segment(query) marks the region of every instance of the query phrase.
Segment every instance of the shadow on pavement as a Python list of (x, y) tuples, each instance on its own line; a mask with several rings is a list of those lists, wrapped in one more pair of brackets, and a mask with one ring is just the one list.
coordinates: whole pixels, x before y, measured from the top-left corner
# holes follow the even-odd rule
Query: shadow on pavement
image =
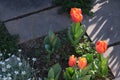
[[(85, 16), (85, 21), (84, 19), (83, 24), (85, 24), (86, 25), (87, 33), (93, 42), (94, 43), (99, 40), (107, 40), (108, 44), (110, 44), (120, 41), (120, 21), (119, 23), (120, 19), (120, 0), (96, 0), (94, 4), (94, 7), (92, 11), (94, 12), (94, 16), (92, 17)], [(111, 69), (115, 76), (115, 77), (119, 77), (120, 75), (120, 50), (119, 52), (120, 48), (120, 45), (118, 45), (113, 47), (111, 48), (113, 49), (108, 49), (110, 53), (109, 54), (107, 53), (104, 54), (110, 56), (109, 57), (109, 64)]]

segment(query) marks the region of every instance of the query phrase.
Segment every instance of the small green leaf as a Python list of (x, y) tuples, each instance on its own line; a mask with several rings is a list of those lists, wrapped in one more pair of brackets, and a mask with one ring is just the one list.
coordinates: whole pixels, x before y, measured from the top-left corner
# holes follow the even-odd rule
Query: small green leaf
[(73, 75), (75, 71), (72, 67), (70, 67), (66, 69), (69, 73), (71, 75)]
[(90, 65), (86, 65), (88, 66), (86, 67), (85, 68), (81, 70), (81, 75), (84, 76), (88, 73), (92, 66), (92, 64), (88, 64)]
[(58, 80), (60, 74), (62, 69), (60, 65), (59, 64), (55, 64), (53, 67), (55, 78), (55, 80)]
[(50, 30), (48, 36), (51, 43), (53, 42), (55, 38), (55, 34), (51, 31)]
[(91, 76), (92, 75), (86, 75), (86, 76), (81, 78), (80, 80), (90, 80)]
[(87, 58), (88, 63), (94, 62), (93, 61), (94, 59), (93, 58), (94, 54), (87, 54), (83, 55)]
[(44, 80), (48, 80), (50, 79), (44, 78)]
[(48, 77), (49, 79), (53, 78), (54, 80), (54, 72), (53, 68), (50, 68), (49, 72), (48, 73)]
[(66, 69), (64, 73), (64, 76), (65, 80), (73, 80), (74, 75), (75, 77), (74, 73), (75, 75), (75, 70), (73, 68), (70, 67), (66, 68)]
[(71, 27), (68, 29), (68, 37), (70, 41), (73, 46), (77, 46), (75, 45), (78, 44), (81, 38), (85, 32), (85, 29), (83, 25), (81, 26), (80, 27), (80, 23), (72, 23)]
[(106, 57), (105, 59), (102, 55), (101, 57), (101, 65), (102, 73), (102, 77), (106, 77), (108, 73), (108, 61)]

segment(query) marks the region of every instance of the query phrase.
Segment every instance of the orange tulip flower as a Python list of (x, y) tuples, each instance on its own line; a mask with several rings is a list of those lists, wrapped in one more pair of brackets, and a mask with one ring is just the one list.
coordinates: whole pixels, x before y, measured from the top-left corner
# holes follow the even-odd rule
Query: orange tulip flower
[(83, 19), (82, 10), (79, 8), (71, 8), (70, 13), (71, 17), (73, 22), (77, 23), (82, 21)]
[(68, 63), (70, 67), (72, 67), (76, 65), (76, 57), (73, 55), (69, 57), (69, 59)]
[(96, 51), (101, 54), (102, 54), (106, 51), (107, 47), (107, 42), (105, 41), (97, 41), (96, 46)]
[(87, 62), (86, 58), (83, 58), (79, 57), (78, 63), (78, 67), (81, 69), (83, 69), (87, 66)]

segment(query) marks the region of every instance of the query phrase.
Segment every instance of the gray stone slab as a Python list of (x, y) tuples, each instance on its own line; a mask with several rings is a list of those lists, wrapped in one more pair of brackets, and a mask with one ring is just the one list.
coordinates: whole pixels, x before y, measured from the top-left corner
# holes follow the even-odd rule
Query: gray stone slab
[(116, 78), (120, 77), (120, 50), (119, 52), (120, 48), (120, 45), (116, 45), (118, 46), (114, 46), (109, 48), (108, 49), (105, 53), (104, 56), (109, 58), (109, 66), (110, 68), (113, 73), (113, 74)]
[(44, 35), (48, 33), (49, 30), (58, 31), (66, 28), (70, 26), (70, 20), (68, 16), (64, 14), (61, 15), (57, 14), (57, 11), (59, 7), (55, 8), (53, 8), (53, 9), (42, 12), (41, 13), (32, 15), (27, 17), (12, 21), (10, 21), (6, 23), (5, 24), (8, 30), (11, 34), (19, 34), (20, 38), (20, 43), (24, 42), (25, 41), (39, 37)]
[(51, 2), (53, 0), (0, 0), (0, 20), (4, 21), (5, 20), (15, 17), (21, 15), (34, 11), (49, 7), (52, 5)]
[(85, 24), (86, 25), (87, 33), (90, 37), (91, 39), (94, 43), (98, 40), (100, 39), (104, 39), (108, 41), (109, 43), (110, 44), (115, 42), (120, 41), (120, 0), (96, 0), (95, 5), (94, 3), (94, 8), (91, 10), (94, 12), (94, 16), (92, 17), (84, 16), (84, 19), (83, 24)]
[[(111, 44), (115, 42), (120, 41), (120, 21), (119, 23), (120, 19), (120, 0), (96, 0), (94, 4), (94, 8), (91, 10), (94, 12), (94, 16), (93, 17), (85, 16), (84, 17), (83, 25), (84, 23), (86, 26), (86, 30), (88, 31), (86, 31), (90, 38), (93, 42), (94, 43), (96, 43), (96, 41), (101, 40), (107, 40), (108, 44)], [(109, 48), (107, 51), (104, 55), (105, 57), (108, 56), (109, 56), (109, 66), (111, 70), (115, 76), (116, 77), (120, 77), (120, 53), (119, 49), (120, 51), (120, 46), (116, 46)]]
[(113, 80), (120, 80), (120, 77), (116, 78)]

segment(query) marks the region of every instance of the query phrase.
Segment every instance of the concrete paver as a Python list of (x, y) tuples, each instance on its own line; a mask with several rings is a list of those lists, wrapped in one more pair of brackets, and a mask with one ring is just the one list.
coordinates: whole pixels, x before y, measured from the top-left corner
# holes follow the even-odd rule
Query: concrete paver
[(0, 0), (0, 20), (4, 21), (5, 20), (15, 17), (21, 15), (34, 11), (38, 10), (52, 6), (51, 1), (53, 0)]
[(113, 74), (116, 78), (119, 77), (120, 77), (120, 57), (119, 59), (120, 55), (120, 50), (119, 52), (120, 48), (120, 45), (116, 45), (118, 46), (114, 46), (109, 48), (108, 49), (105, 53), (104, 56), (109, 58), (109, 66)]
[(64, 14), (61, 15), (57, 14), (57, 9), (60, 7), (56, 7), (58, 8), (55, 8), (42, 12), (41, 13), (32, 15), (27, 17), (12, 21), (10, 21), (6, 23), (5, 24), (8, 30), (11, 34), (19, 34), (20, 38), (20, 43), (24, 42), (25, 41), (39, 37), (44, 35), (48, 33), (49, 30), (58, 31), (66, 28), (70, 26), (70, 22), (71, 22), (68, 16)]
[[(83, 16), (85, 17), (83, 23), (84, 24), (86, 25), (87, 33), (92, 41), (94, 42), (92, 43), (96, 43), (96, 41), (101, 40), (107, 40), (108, 43), (111, 44), (115, 42), (120, 41), (120, 21), (119, 23), (120, 19), (120, 7), (119, 3), (120, 5), (120, 0), (96, 0), (95, 5), (94, 3), (94, 8), (91, 10), (94, 12), (94, 16), (93, 17)], [(109, 67), (110, 67), (112, 71), (115, 76), (116, 77), (120, 77), (120, 53), (119, 49), (120, 51), (120, 46), (113, 46), (115, 47), (110, 47), (104, 55), (104, 56), (108, 56), (110, 57), (109, 60)]]
[(108, 41), (109, 43), (110, 44), (115, 42), (120, 41), (120, 21), (119, 23), (120, 19), (120, 5), (119, 7), (120, 0), (112, 1), (114, 0), (96, 0), (95, 6), (94, 7), (92, 11), (94, 12), (94, 16), (92, 17), (85, 16), (85, 18), (83, 22), (83, 24), (85, 24), (87, 29), (87, 33), (90, 37), (91, 39), (94, 43), (98, 40), (100, 39), (104, 39)]
[(120, 77), (116, 78), (113, 80), (120, 80)]

